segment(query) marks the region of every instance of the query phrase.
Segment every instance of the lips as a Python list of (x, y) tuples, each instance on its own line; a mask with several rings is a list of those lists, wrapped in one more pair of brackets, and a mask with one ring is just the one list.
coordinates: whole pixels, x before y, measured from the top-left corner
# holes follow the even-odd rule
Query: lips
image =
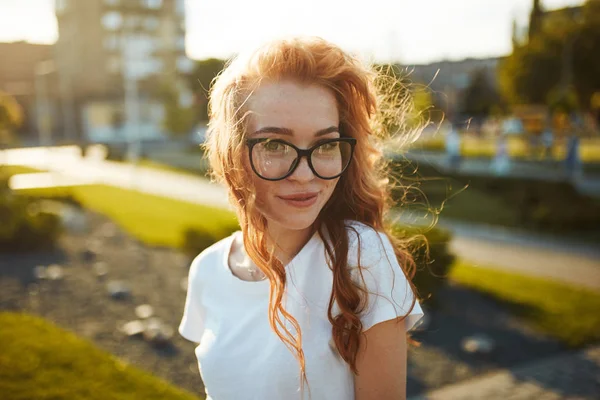
[(314, 205), (317, 201), (318, 196), (319, 192), (302, 192), (304, 193), (299, 193), (288, 195), (282, 196), (278, 196), (283, 202), (289, 206), (297, 208), (297, 209), (308, 208)]
[(305, 193), (301, 193), (283, 196), (277, 196), (284, 200), (301, 201), (305, 201), (317, 196), (319, 192), (303, 192)]

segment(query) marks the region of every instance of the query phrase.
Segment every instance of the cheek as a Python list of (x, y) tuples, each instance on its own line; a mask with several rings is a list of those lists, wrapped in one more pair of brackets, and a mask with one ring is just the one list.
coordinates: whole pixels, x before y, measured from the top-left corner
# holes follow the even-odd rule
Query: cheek
[(255, 194), (258, 207), (259, 206), (267, 206), (269, 202), (272, 197), (272, 194), (275, 190), (275, 186), (278, 183), (264, 180), (260, 178), (253, 174), (252, 181), (253, 186), (252, 190)]
[(322, 192), (324, 195), (324, 201), (327, 202), (331, 197), (340, 179), (336, 179), (331, 181), (327, 181), (324, 184), (322, 188)]

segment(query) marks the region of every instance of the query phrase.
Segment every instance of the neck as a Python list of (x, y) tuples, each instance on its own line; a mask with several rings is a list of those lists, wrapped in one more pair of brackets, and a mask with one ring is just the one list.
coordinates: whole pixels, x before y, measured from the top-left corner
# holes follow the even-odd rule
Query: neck
[(300, 251), (308, 241), (314, 232), (312, 226), (301, 230), (294, 230), (286, 228), (276, 224), (270, 224), (268, 228), (269, 236), (272, 242), (268, 245), (275, 247), (275, 256), (285, 265), (291, 261)]

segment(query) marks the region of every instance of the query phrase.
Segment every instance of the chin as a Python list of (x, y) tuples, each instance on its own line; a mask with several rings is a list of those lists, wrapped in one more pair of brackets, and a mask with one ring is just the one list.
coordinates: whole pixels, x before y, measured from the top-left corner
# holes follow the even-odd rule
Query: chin
[(310, 228), (316, 220), (317, 216), (310, 213), (310, 215), (289, 215), (281, 216), (283, 215), (275, 216), (269, 218), (272, 222), (278, 225), (282, 228), (288, 230), (292, 230), (296, 231), (303, 230)]

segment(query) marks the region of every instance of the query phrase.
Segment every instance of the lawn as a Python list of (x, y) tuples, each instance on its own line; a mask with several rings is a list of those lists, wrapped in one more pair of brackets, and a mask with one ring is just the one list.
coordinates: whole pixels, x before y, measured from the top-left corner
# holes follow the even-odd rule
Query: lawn
[(0, 391), (2, 399), (19, 400), (42, 399), (63, 400), (146, 399), (172, 399), (191, 400), (199, 398), (172, 386), (168, 383), (147, 373), (130, 366), (113, 356), (97, 348), (91, 343), (40, 318), (31, 315), (2, 312), (0, 316)]
[(7, 178), (11, 176), (16, 174), (42, 172), (36, 169), (24, 166), (8, 165), (0, 165), (0, 180)]
[(151, 245), (181, 248), (185, 246), (185, 233), (190, 230), (205, 232), (214, 238), (219, 239), (226, 236), (238, 227), (234, 213), (212, 207), (193, 204), (172, 199), (104, 185), (84, 185), (76, 187), (20, 190), (20, 194), (42, 197), (58, 198), (70, 196), (85, 208), (104, 214), (132, 235), (147, 244)]
[(451, 269), (449, 279), (461, 285), (486, 294), (510, 306), (513, 311), (541, 332), (557, 339), (570, 346), (575, 347), (600, 341), (600, 293), (554, 281), (510, 273), (487, 268), (476, 267), (463, 262), (457, 262)]
[(141, 158), (137, 163), (138, 166), (148, 168), (164, 171), (170, 172), (174, 172), (182, 174), (186, 174), (194, 176), (204, 176), (205, 174), (203, 170), (199, 166), (196, 168), (191, 168), (187, 169), (185, 168), (173, 166), (163, 162), (154, 160), (147, 158)]
[(417, 210), (428, 210), (432, 212), (439, 212), (442, 218), (448, 218), (477, 223), (505, 226), (519, 226), (518, 210), (499, 197), (449, 177), (439, 178), (423, 177), (417, 186), (422, 193), (414, 189), (409, 195), (410, 202), (402, 207)]

